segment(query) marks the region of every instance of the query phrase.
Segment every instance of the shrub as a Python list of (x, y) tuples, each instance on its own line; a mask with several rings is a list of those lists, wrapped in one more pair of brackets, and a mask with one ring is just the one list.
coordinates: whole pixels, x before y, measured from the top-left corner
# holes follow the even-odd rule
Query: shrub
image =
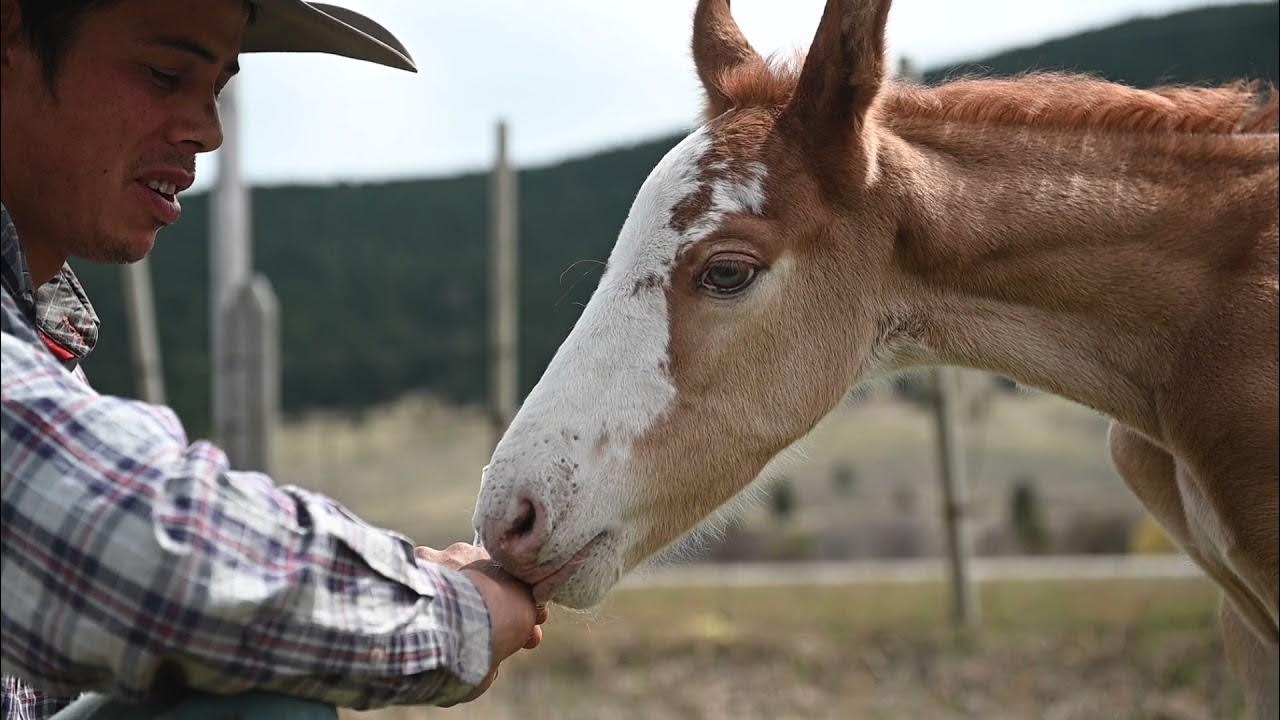
[(796, 499), (794, 486), (790, 478), (781, 478), (774, 485), (770, 493), (770, 508), (773, 515), (779, 522), (787, 522), (794, 513), (796, 505)]
[(1048, 550), (1048, 535), (1044, 522), (1040, 497), (1033, 479), (1024, 475), (1016, 478), (1011, 486), (1009, 512), (1009, 523), (1020, 551), (1029, 554), (1041, 554)]
[(1130, 513), (1083, 511), (1075, 514), (1067, 524), (1056, 544), (1064, 554), (1126, 554), (1129, 550), (1135, 520)]
[(1149, 515), (1145, 515), (1139, 522), (1134, 525), (1130, 542), (1130, 552), (1137, 554), (1163, 554), (1176, 553), (1180, 551), (1156, 520)]
[(838, 495), (845, 496), (852, 495), (856, 489), (857, 479), (857, 474), (853, 465), (848, 463), (840, 463), (835, 465), (832, 471), (832, 488), (834, 493)]

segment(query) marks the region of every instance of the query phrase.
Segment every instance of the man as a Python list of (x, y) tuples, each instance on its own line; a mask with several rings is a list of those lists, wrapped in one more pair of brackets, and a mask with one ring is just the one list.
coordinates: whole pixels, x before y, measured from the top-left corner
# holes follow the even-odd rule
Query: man
[(2, 106), (0, 167), (3, 303), (3, 557), (2, 648), (3, 718), (47, 718), (87, 689), (134, 701), (179, 689), (228, 694), (259, 690), (360, 708), (399, 704), (450, 704), (475, 698), (492, 680), (499, 663), (522, 647), (537, 646), (545, 613), (535, 609), (527, 587), (495, 568), (481, 549), (459, 543), (443, 552), (414, 547), (399, 535), (369, 527), (327, 498), (296, 488), (278, 487), (261, 474), (231, 472), (223, 452), (206, 443), (191, 444), (171, 410), (94, 393), (78, 365), (96, 342), (99, 321), (66, 259), (119, 263), (138, 261), (152, 249), (158, 230), (180, 219), (179, 194), (193, 183), (196, 154), (215, 150), (222, 141), (216, 96), (237, 71), (241, 51), (321, 51), (412, 70), (413, 62), (398, 41), (377, 24), (350, 11), (293, 0), (2, 0)]

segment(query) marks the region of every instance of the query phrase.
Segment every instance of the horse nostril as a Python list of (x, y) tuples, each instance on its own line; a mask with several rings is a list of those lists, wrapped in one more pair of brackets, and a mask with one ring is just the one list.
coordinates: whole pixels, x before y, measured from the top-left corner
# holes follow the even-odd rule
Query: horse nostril
[(507, 536), (514, 538), (519, 538), (527, 535), (534, 530), (537, 519), (537, 511), (535, 506), (529, 499), (523, 499), (520, 504), (519, 513), (513, 521)]
[(489, 525), (490, 536), (496, 540), (493, 547), (487, 547), (493, 558), (509, 571), (518, 572), (522, 569), (531, 569), (537, 565), (540, 553), (550, 534), (550, 518), (545, 506), (535, 497), (521, 492), (512, 500), (505, 517), (493, 519)]

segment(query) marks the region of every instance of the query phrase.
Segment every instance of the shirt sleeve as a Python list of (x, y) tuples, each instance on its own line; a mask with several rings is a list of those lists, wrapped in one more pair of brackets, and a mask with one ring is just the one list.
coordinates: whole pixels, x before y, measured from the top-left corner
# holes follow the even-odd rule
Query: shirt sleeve
[(363, 523), (334, 500), (294, 487), (276, 487), (266, 475), (230, 471), (224, 452), (205, 442), (189, 444), (175, 415), (166, 408), (98, 394), (23, 337), (12, 299), (4, 292), (2, 455), (2, 669), (54, 694), (99, 689), (132, 700), (181, 682), (195, 689), (228, 693), (257, 688), (358, 708), (403, 704), (447, 704), (459, 701), (487, 674), (491, 664), (491, 632), (486, 606), (472, 583), (458, 572), (417, 559), (407, 538)]

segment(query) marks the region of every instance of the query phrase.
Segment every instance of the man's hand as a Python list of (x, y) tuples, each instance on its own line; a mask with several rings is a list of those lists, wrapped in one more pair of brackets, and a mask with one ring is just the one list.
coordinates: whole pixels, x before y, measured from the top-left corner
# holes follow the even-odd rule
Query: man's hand
[[(504, 571), (493, 561), (487, 551), (481, 547), (465, 543), (454, 543), (442, 551), (423, 546), (417, 547), (416, 552), (418, 557), (454, 570), (493, 571), (500, 577), (525, 585)], [(535, 626), (527, 641), (522, 647), (526, 649), (534, 649), (541, 643), (543, 635), (541, 626), (550, 618), (546, 605), (535, 605)], [(469, 579), (476, 583), (475, 578), (468, 575)], [(486, 594), (485, 598), (487, 605), (489, 599)]]
[(465, 566), (480, 562), (492, 562), (490, 555), (482, 547), (461, 542), (450, 545), (442, 551), (420, 545), (415, 550), (418, 557), (454, 570), (460, 570)]
[(455, 543), (441, 552), (428, 547), (418, 547), (415, 552), (419, 558), (462, 572), (476, 587), (485, 601), (489, 614), (492, 631), (493, 667), (488, 675), (463, 702), (470, 702), (484, 693), (496, 678), (499, 664), (519, 650), (536, 648), (542, 641), (542, 625), (548, 618), (547, 608), (535, 606), (529, 586), (504, 571), (494, 562), (483, 548), (465, 543)]

